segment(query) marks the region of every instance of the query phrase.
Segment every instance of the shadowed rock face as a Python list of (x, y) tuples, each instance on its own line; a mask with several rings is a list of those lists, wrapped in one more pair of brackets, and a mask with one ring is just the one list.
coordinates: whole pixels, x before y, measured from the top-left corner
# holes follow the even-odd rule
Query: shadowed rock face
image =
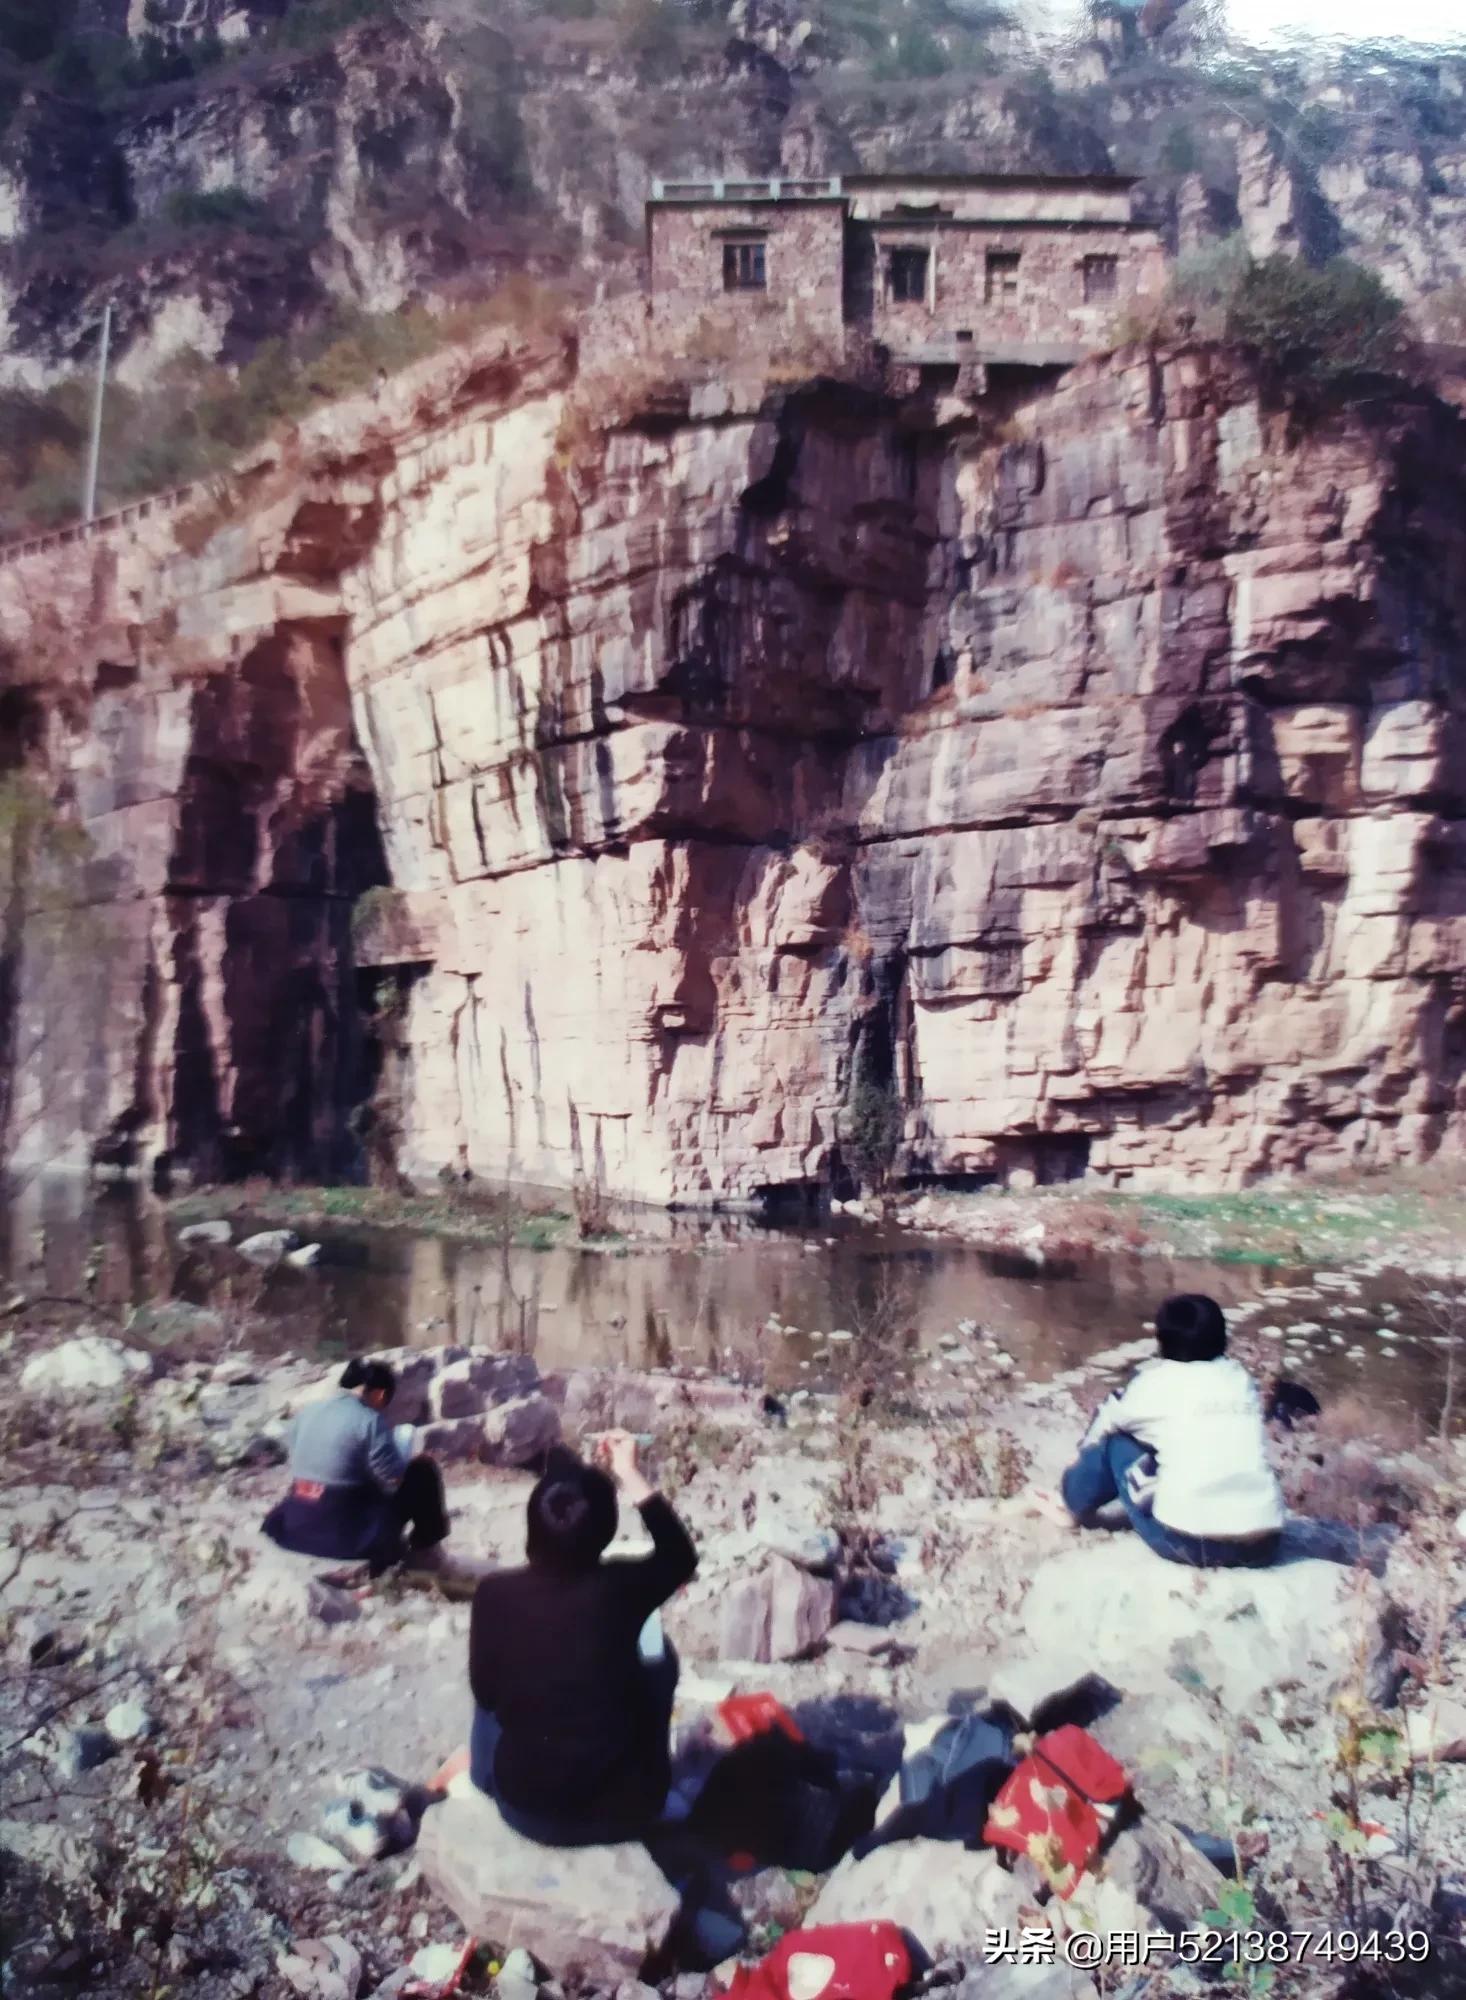
[[(870, 1172), (1104, 1174), (1143, 1184), (1425, 1158), (1450, 1143), (1466, 1051), (1466, 869), (1460, 739), (1466, 598), (1460, 420), (1438, 404), (1375, 404), (1305, 426), (1267, 410), (1227, 358), (1201, 351), (1087, 364), (1007, 418), (902, 407), (845, 389), (696, 393), (691, 406), (570, 449), (557, 353), (432, 363), (399, 392), (323, 414), (257, 482), (257, 497), (190, 557), (165, 523), (0, 568), (0, 627), (14, 683), (49, 697), (45, 743), (27, 754), (89, 827), (89, 913), (110, 940), (82, 985), (63, 971), (72, 918), (33, 917), (25, 936), (22, 1024), (47, 1023), (10, 1139), (16, 1154), (126, 1144), (224, 1167), (339, 1172), (354, 1150), (352, 1104), (381, 1069), (367, 1129), (411, 1171), (457, 1167), (564, 1183), (580, 1172), (650, 1199), (703, 1200)], [(375, 1064), (350, 1002), (358, 983), (375, 997)]]

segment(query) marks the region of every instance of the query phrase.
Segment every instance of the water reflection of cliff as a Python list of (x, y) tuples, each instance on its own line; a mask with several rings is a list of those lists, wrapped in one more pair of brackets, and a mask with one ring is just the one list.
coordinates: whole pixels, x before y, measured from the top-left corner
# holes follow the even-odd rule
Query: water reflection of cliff
[[(842, 1225), (831, 1234), (773, 1230), (733, 1217), (663, 1219), (667, 1240), (642, 1248), (531, 1250), (334, 1223), (321, 1233), (324, 1259), (314, 1270), (259, 1274), (234, 1252), (190, 1251), (171, 1236), (163, 1209), (131, 1187), (96, 1190), (70, 1178), (34, 1181), (12, 1191), (3, 1211), (0, 1242), (10, 1277), (27, 1295), (75, 1299), (117, 1317), (144, 1301), (176, 1297), (223, 1312), (252, 1347), (329, 1355), (398, 1346), (479, 1345), (533, 1353), (546, 1371), (575, 1366), (701, 1366), (758, 1376), (777, 1386), (827, 1379), (858, 1365), (874, 1339), (924, 1363), (928, 1382), (940, 1382), (946, 1343), (975, 1344), (956, 1329), (970, 1321), (1001, 1344), (1023, 1374), (1042, 1379), (1142, 1333), (1160, 1297), (1175, 1289), (1204, 1289), (1230, 1304), (1290, 1280), (1276, 1271), (1136, 1254), (1114, 1254), (1059, 1266)], [(1408, 1339), (1394, 1359), (1381, 1354), (1367, 1319), (1328, 1323), (1323, 1303), (1274, 1303), (1251, 1323), (1316, 1321), (1315, 1352), (1290, 1351), (1287, 1365), (1321, 1388), (1346, 1389), (1429, 1410), (1438, 1405), (1439, 1349)], [(1367, 1293), (1376, 1303), (1406, 1294), (1382, 1280)], [(1340, 1331), (1366, 1348), (1360, 1360), (1333, 1339)]]

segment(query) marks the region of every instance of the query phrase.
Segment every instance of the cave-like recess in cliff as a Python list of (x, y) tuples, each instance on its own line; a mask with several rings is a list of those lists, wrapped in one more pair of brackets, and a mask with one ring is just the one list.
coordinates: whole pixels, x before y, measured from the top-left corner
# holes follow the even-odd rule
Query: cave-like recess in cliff
[[(196, 688), (167, 897), (177, 1015), (172, 1052), (172, 1139), (159, 1172), (178, 1165), (211, 1178), (359, 1180), (367, 1167), (363, 1131), (382, 1061), (373, 1016), (374, 983), (358, 977), (353, 959), (352, 911), (360, 896), (388, 881), (376, 801), (366, 763), (352, 732), (339, 629), (284, 627), (254, 648), (237, 673), (208, 679)], [(227, 1051), (219, 1049), (221, 1016)]]

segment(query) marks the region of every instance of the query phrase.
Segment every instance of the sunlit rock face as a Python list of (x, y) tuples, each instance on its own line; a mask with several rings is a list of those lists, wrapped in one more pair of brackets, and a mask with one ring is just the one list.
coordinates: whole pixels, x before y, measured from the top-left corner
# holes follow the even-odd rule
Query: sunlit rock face
[(1461, 751), (1466, 532), (1459, 416), (1423, 397), (1300, 420), (1265, 408), (1238, 366), (1216, 351), (1121, 352), (1011, 405), (903, 404), (842, 386), (741, 393), (717, 386), (603, 435), (565, 417), (566, 356), (485, 346), (311, 422), (216, 520), (169, 516), (0, 567), (0, 630), (12, 694), (41, 716), (14, 751), (89, 833), (85, 926), (70, 907), (30, 916), (13, 978), (29, 1058), (10, 1118), (13, 1154), (182, 1159), (209, 1170), (357, 1171), (366, 1161), (567, 1183), (582, 1175), (651, 1200), (707, 1201), (869, 1173), (1099, 1175), (1140, 1187), (1423, 1159), (1456, 1145), (1466, 1043), (1466, 781)]

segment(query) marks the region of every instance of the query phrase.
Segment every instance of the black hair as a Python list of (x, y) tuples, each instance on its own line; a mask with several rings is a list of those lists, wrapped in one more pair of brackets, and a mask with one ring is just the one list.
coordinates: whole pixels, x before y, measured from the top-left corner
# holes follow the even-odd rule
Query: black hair
[(571, 1571), (593, 1568), (616, 1533), (618, 1513), (615, 1484), (607, 1474), (582, 1462), (568, 1449), (556, 1446), (546, 1454), (544, 1471), (529, 1498), (527, 1520), (527, 1555), (531, 1564)]
[(366, 1361), (353, 1356), (346, 1365), (339, 1379), (339, 1386), (346, 1390), (362, 1389), (369, 1395), (380, 1392), (391, 1398), (396, 1389), (396, 1374), (389, 1365), (380, 1361)]
[(1167, 1299), (1157, 1311), (1155, 1321), (1158, 1344), (1162, 1358), (1183, 1362), (1209, 1361), (1221, 1357), (1227, 1348), (1227, 1328), (1222, 1310), (1211, 1297), (1201, 1294), (1180, 1294)]

